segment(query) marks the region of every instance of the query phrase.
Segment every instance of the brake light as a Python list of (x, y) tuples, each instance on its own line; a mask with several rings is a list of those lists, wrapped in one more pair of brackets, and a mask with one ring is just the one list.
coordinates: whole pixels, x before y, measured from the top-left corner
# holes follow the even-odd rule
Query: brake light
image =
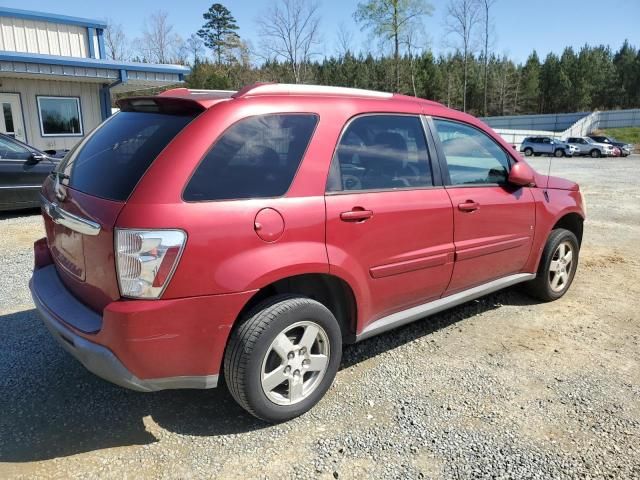
[(156, 299), (160, 297), (168, 284), (178, 263), (186, 241), (186, 233), (180, 230), (144, 230), (116, 229), (115, 244), (117, 272), (119, 286), (121, 295), (126, 297)]

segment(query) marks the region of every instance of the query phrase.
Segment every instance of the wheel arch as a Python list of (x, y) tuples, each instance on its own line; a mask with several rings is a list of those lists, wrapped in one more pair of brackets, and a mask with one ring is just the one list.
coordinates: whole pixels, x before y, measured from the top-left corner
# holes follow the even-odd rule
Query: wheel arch
[(329, 309), (336, 318), (341, 330), (344, 343), (351, 343), (355, 342), (357, 316), (357, 303), (355, 294), (348, 282), (338, 276), (327, 273), (303, 273), (285, 277), (269, 283), (259, 288), (243, 307), (237, 317), (234, 326), (261, 302), (276, 295), (285, 294), (293, 294), (305, 296), (317, 301)]
[(583, 236), (584, 222), (584, 218), (579, 214), (575, 212), (569, 212), (562, 216), (552, 227), (552, 231), (558, 228), (563, 228), (570, 231), (575, 235), (578, 240), (579, 246), (581, 246)]

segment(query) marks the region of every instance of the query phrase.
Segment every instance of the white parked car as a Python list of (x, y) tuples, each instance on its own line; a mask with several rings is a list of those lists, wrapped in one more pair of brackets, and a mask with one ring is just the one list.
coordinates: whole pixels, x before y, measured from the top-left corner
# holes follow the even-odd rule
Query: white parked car
[(615, 150), (613, 146), (609, 144), (599, 143), (588, 137), (570, 137), (565, 141), (570, 145), (576, 147), (579, 151), (574, 155), (587, 155), (596, 158), (604, 156), (615, 156)]

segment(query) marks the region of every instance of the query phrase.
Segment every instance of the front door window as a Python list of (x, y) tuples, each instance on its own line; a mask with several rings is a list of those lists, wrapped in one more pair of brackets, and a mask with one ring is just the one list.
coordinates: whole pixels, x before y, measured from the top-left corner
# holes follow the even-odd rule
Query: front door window
[(478, 129), (456, 122), (434, 119), (434, 123), (440, 140), (448, 168), (451, 185), (503, 184), (507, 182), (509, 167), (509, 160), (507, 155), (498, 144)]

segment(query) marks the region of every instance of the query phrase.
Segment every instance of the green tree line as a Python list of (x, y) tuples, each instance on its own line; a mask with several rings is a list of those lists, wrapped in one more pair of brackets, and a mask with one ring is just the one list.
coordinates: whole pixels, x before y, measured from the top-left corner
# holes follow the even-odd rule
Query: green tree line
[[(426, 17), (432, 16), (435, 8), (426, 0), (361, 0), (353, 13), (354, 25), (341, 24), (337, 33), (338, 53), (327, 56), (318, 54), (328, 39), (321, 34), (319, 6), (315, 0), (270, 0), (269, 7), (254, 21), (259, 43), (255, 47), (240, 36), (240, 29), (231, 11), (221, 3), (214, 3), (202, 16), (205, 23), (185, 41), (174, 34), (166, 12), (156, 12), (146, 21), (142, 38), (133, 41), (135, 60), (163, 63), (167, 61), (191, 65), (192, 70), (186, 81), (188, 87), (200, 89), (237, 89), (256, 81), (331, 85), (396, 92), (438, 101), (448, 106), (477, 115), (502, 115), (569, 112), (640, 107), (640, 50), (626, 41), (615, 51), (607, 45), (585, 45), (577, 51), (568, 46), (560, 53), (550, 53), (542, 60), (534, 50), (524, 63), (518, 63), (504, 55), (497, 55), (491, 48), (492, 41), (493, 13), (500, 0), (447, 0), (445, 12), (447, 49), (438, 55), (427, 47), (422, 33)], [(127, 59), (128, 44), (120, 27), (111, 24), (106, 33), (108, 56), (115, 60)], [(370, 40), (378, 40), (380, 55), (358, 51), (352, 45), (354, 26), (371, 34)]]
[[(640, 51), (626, 42), (616, 51), (607, 46), (584, 46), (577, 52), (567, 47), (559, 56), (552, 52), (542, 61), (534, 50), (524, 64), (517, 64), (507, 57), (489, 56), (487, 88), (488, 92), (487, 115), (555, 113), (640, 107)], [(463, 109), (463, 55), (459, 52), (436, 56), (430, 50), (417, 55), (402, 55), (399, 60), (399, 89), (396, 89), (396, 73), (393, 57), (347, 53), (307, 63), (305, 83), (393, 91), (434, 100), (456, 109)], [(294, 82), (289, 65), (285, 61), (271, 60), (256, 66), (237, 62), (220, 64), (197, 60), (192, 66), (192, 73), (186, 78), (189, 88), (236, 89), (254, 81)], [(467, 111), (475, 115), (483, 114), (484, 82), (483, 73), (484, 59), (482, 55), (471, 55), (468, 62)]]

